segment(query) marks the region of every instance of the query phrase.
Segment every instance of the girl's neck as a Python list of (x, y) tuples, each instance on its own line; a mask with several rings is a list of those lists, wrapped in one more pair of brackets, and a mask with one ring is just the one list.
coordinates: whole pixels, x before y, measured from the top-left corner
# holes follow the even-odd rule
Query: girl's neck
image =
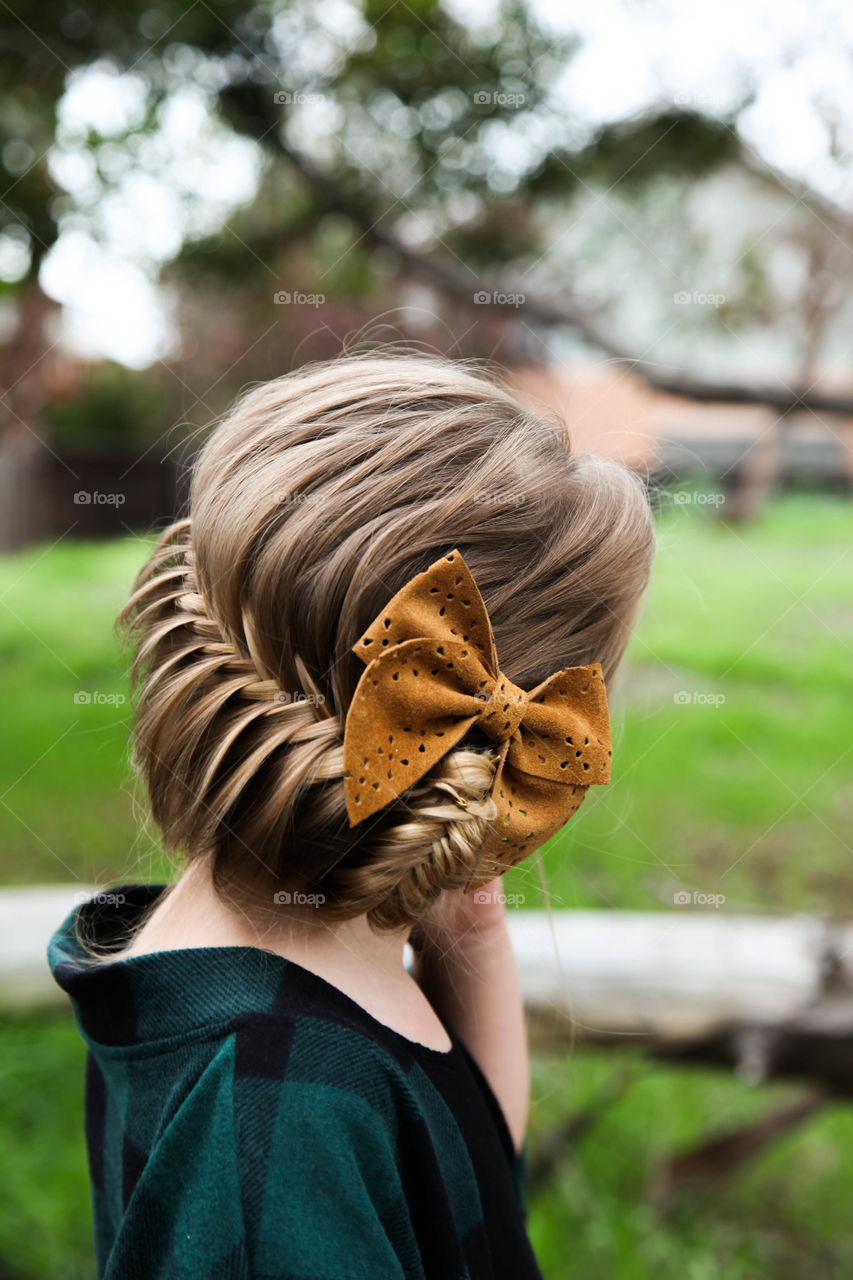
[(213, 887), (205, 863), (192, 863), (156, 906), (120, 959), (158, 951), (198, 947), (240, 946), (259, 947), (283, 956), (320, 976), (352, 998), (376, 1018), (409, 1038), (441, 1050), (451, 1047), (448, 1034), (404, 963), (403, 948), (410, 930), (378, 935), (369, 928), (366, 914), (344, 922), (331, 922), (283, 918), (281, 923), (265, 930), (221, 901)]

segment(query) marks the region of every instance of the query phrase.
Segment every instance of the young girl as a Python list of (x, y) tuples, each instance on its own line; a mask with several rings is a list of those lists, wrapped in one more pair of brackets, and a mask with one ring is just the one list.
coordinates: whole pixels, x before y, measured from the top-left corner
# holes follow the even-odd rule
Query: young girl
[(611, 750), (606, 696), (648, 579), (655, 541), (644, 483), (619, 463), (572, 453), (565, 437), (480, 373), (438, 358), (390, 353), (314, 364), (249, 391), (208, 439), (193, 465), (189, 515), (163, 532), (119, 618), (135, 644), (135, 757), (166, 847), (185, 859), (174, 885), (122, 884), (75, 909), (52, 938), (48, 958), (87, 1045), (86, 1121), (99, 1277), (103, 1280), (522, 1280), (540, 1276), (526, 1233), (524, 1179), (529, 1081), (524, 1015), (499, 878), (566, 823), (592, 783), (608, 781)]

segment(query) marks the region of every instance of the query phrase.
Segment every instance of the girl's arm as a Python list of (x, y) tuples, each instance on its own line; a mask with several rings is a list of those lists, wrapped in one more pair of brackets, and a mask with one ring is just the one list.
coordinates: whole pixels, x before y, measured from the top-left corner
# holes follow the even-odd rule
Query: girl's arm
[(510, 940), (499, 877), (468, 897), (460, 890), (446, 891), (427, 917), (414, 927), (409, 939), (416, 956), (411, 973), (444, 1023), (463, 1041), (487, 1079), (502, 1108), (518, 1155), (522, 1149), (527, 1121), (530, 1085), (527, 1034), (517, 966)]

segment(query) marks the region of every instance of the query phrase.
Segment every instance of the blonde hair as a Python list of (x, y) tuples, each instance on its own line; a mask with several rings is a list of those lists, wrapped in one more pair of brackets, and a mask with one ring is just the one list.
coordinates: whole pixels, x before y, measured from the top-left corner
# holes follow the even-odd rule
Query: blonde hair
[(351, 648), (396, 591), (443, 554), (457, 546), (475, 577), (491, 619), (501, 668), (514, 683), (530, 688), (559, 668), (599, 661), (609, 683), (623, 653), (654, 556), (653, 521), (643, 480), (617, 461), (572, 452), (565, 432), (524, 408), (507, 390), (476, 369), (433, 356), (372, 353), (313, 364), (247, 391), (211, 435), (193, 463), (188, 516), (164, 530), (117, 622), (134, 644), (134, 757), (167, 849), (209, 861), (213, 884), (223, 901), (250, 911), (280, 911), (275, 895), (323, 895), (318, 909), (328, 921), (366, 915), (373, 930), (400, 929), (419, 920), (444, 889), (462, 885), (473, 870), (493, 806), (488, 796), (496, 760), (493, 745), (474, 728), (427, 776), (374, 818), (350, 829), (345, 804), (342, 741), (346, 714), (363, 667)]

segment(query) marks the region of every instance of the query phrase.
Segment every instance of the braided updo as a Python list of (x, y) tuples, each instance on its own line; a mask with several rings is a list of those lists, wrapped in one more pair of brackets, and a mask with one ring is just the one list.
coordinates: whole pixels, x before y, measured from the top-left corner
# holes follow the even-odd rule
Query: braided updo
[(426, 776), (375, 817), (350, 829), (345, 803), (343, 743), (345, 716), (363, 667), (351, 648), (395, 592), (437, 558), (457, 546), (476, 580), (491, 618), (501, 668), (512, 681), (528, 689), (559, 668), (600, 661), (607, 682), (619, 664), (654, 555), (653, 521), (642, 481), (618, 462), (572, 453), (565, 434), (524, 409), (508, 391), (468, 368), (435, 357), (388, 355), (345, 358), (313, 365), (248, 391), (211, 435), (193, 466), (189, 514), (162, 532), (118, 621), (134, 645), (134, 755), (167, 849), (209, 860), (214, 885), (225, 902), (256, 911), (312, 909), (339, 921), (364, 914), (375, 930), (403, 928), (419, 920), (443, 889), (464, 885), (474, 869), (493, 807), (488, 795), (497, 758), (492, 744), (475, 727)]

